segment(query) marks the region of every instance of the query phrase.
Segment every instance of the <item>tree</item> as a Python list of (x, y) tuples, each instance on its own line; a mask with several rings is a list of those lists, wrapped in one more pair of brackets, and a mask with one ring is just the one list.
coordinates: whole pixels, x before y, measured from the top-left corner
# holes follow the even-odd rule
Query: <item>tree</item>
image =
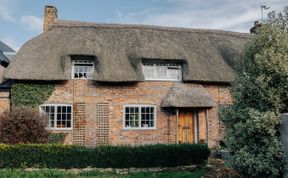
[(237, 76), (232, 86), (231, 91), (233, 99), (233, 105), (223, 107), (220, 113), (220, 117), (225, 127), (224, 142), (230, 153), (228, 164), (233, 168), (246, 177), (276, 177), (280, 175), (283, 169), (283, 149), (280, 140), (279, 123), (280, 125), (280, 113), (288, 111), (288, 7), (286, 7), (282, 13), (271, 12), (268, 16), (268, 20), (258, 29), (255, 34), (245, 47), (242, 58), (241, 70), (237, 71)]
[(0, 142), (9, 144), (28, 143), (46, 143), (48, 139), (49, 132), (46, 128), (48, 123), (48, 119), (46, 116), (39, 114), (39, 111), (35, 109), (22, 107), (16, 107), (6, 111), (0, 115)]

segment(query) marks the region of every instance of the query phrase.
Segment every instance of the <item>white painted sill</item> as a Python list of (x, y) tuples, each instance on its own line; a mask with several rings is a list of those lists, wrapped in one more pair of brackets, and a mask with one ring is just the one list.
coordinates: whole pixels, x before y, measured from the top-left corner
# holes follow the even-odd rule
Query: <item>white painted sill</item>
[(71, 131), (74, 129), (72, 128), (48, 128), (49, 131)]
[(130, 128), (126, 127), (122, 129), (125, 130), (156, 130), (157, 128), (156, 127), (144, 128)]

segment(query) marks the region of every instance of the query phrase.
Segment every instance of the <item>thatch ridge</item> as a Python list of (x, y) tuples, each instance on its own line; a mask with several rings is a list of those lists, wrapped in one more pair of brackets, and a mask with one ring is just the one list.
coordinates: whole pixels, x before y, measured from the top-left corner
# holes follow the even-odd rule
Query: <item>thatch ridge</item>
[(154, 25), (140, 24), (127, 24), (107, 23), (101, 23), (87, 22), (79, 21), (67, 20), (63, 20), (59, 19), (49, 28), (70, 27), (91, 27), (112, 28), (117, 28), (138, 29), (154, 30), (163, 31), (171, 31), (188, 32), (192, 33), (211, 34), (218, 34), (232, 36), (246, 38), (251, 38), (251, 34), (238, 32), (229, 31), (214, 29), (200, 29), (195, 28), (191, 29), (192, 28), (176, 27), (171, 27)]
[(110, 82), (132, 82), (143, 81), (143, 76), (141, 68), (141, 63), (142, 59), (158, 59), (183, 61), (183, 81), (189, 82), (191, 81), (228, 83), (234, 80), (234, 76), (233, 69), (239, 61), (239, 57), (243, 47), (244, 43), (250, 39), (250, 35), (241, 33), (216, 30), (208, 30), (142, 25), (102, 24), (58, 20), (49, 30), (32, 39), (23, 45), (16, 55), (14, 59), (5, 72), (5, 78), (11, 79), (28, 80), (67, 80), (71, 78), (71, 55), (84, 55), (95, 56), (97, 59), (96, 71), (93, 76), (93, 81)]

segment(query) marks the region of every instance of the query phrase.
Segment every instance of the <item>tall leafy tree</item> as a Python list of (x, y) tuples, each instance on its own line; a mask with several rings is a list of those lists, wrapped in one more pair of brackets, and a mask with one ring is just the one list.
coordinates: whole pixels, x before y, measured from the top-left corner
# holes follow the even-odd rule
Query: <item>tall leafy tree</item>
[(271, 12), (268, 16), (268, 20), (259, 28), (245, 47), (242, 58), (241, 70), (237, 71), (237, 76), (232, 86), (233, 105), (221, 108), (220, 117), (226, 128), (224, 138), (224, 142), (230, 153), (228, 164), (233, 168), (246, 177), (275, 177), (280, 176), (283, 169), (283, 148), (280, 139), (279, 125), (280, 123), (280, 114), (284, 112), (288, 112), (288, 6), (280, 13)]

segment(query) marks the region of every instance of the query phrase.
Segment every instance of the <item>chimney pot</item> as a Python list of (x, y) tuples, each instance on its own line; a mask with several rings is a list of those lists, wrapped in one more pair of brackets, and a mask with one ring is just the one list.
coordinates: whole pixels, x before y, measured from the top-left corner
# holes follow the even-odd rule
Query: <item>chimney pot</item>
[(55, 6), (50, 5), (46, 5), (44, 11), (44, 18), (43, 31), (45, 32), (49, 30), (49, 29), (57, 19), (58, 18), (58, 14), (57, 9)]

